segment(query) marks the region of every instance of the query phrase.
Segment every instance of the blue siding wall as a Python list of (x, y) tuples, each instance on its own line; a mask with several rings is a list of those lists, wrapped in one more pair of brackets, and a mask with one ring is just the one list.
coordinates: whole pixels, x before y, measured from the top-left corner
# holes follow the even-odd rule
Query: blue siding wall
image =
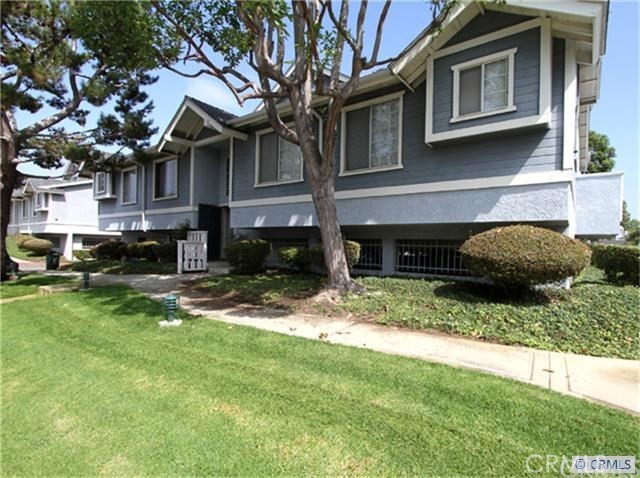
[(446, 47), (486, 34), (532, 19), (532, 17), (493, 11), (486, 11), (483, 15), (479, 15), (475, 17), (460, 31), (453, 36), (445, 45)]
[[(455, 130), (473, 126), (537, 115), (539, 110), (540, 41), (540, 28), (535, 28), (521, 33), (504, 38), (437, 59), (434, 63), (434, 76), (433, 129), (434, 133)], [(509, 49), (514, 47), (518, 48), (515, 58), (515, 84), (514, 101), (517, 111), (451, 124), (453, 95), (453, 73), (450, 66)]]
[[(562, 152), (562, 140), (564, 72), (564, 41), (555, 39), (553, 44), (552, 113), (551, 129), (540, 128), (476, 138), (429, 147), (424, 142), (426, 88), (424, 83), (417, 86), (415, 92), (406, 91), (403, 97), (403, 136), (402, 140), (403, 158), (403, 169), (376, 173), (340, 177), (336, 178), (336, 190), (343, 190), (425, 183), (447, 180), (477, 178), (535, 172), (561, 170)], [(255, 138), (252, 134), (246, 142), (236, 141), (234, 167), (234, 201), (303, 194), (310, 193), (307, 183), (260, 188), (254, 188)], [(356, 103), (375, 96), (380, 96), (403, 88), (399, 85), (355, 98), (349, 103)], [(336, 156), (336, 171), (339, 171), (338, 146)], [(539, 39), (535, 39), (534, 49), (539, 49)], [(532, 32), (537, 36), (539, 30), (534, 30)]]
[(190, 197), (190, 154), (188, 153), (178, 157), (178, 197), (174, 199), (160, 200), (153, 201), (153, 162), (149, 161), (146, 165), (146, 188), (147, 198), (146, 209), (150, 210), (184, 206), (189, 205)]

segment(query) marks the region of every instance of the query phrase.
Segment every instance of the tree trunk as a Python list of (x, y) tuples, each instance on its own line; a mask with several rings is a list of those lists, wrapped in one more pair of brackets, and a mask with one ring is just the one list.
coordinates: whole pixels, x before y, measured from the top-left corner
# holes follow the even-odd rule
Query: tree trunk
[(1, 176), (0, 185), (0, 281), (5, 281), (8, 277), (8, 268), (9, 256), (6, 247), (6, 240), (10, 219), (12, 194), (16, 184), (17, 178), (16, 155), (17, 148), (14, 134), (14, 121), (12, 113), (7, 111), (2, 111), (0, 130), (0, 172)]

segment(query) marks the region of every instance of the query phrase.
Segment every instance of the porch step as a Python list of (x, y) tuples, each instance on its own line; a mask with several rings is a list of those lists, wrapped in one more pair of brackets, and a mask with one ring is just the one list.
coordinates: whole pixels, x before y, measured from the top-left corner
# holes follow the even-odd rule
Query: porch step
[(229, 274), (230, 270), (229, 262), (224, 261), (212, 261), (207, 263), (208, 273), (212, 275), (224, 275)]

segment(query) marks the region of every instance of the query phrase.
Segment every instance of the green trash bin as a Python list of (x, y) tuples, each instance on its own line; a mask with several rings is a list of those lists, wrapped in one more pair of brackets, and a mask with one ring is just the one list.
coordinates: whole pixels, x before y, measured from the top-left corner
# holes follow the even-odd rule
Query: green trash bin
[(53, 251), (50, 251), (46, 256), (46, 270), (56, 270), (59, 268), (60, 258), (61, 254), (57, 252)]

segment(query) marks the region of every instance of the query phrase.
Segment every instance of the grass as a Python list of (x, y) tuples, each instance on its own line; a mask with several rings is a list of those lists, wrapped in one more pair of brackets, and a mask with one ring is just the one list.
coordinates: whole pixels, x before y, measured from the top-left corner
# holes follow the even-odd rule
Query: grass
[(175, 274), (177, 270), (176, 263), (163, 263), (146, 261), (142, 260), (138, 261), (129, 261), (125, 262), (109, 260), (90, 260), (85, 262), (78, 261), (68, 265), (64, 270), (82, 272), (88, 271), (93, 273), (98, 272), (108, 274), (116, 274), (120, 275), (129, 274)]
[(68, 293), (4, 304), (1, 319), (2, 371), (2, 469), (5, 476), (188, 475), (282, 476), (319, 475), (430, 475), (505, 476), (524, 475), (528, 455), (635, 455), (640, 424), (637, 418), (608, 408), (510, 380), (426, 362), (276, 334), (182, 315), (185, 322), (179, 329), (159, 329), (162, 307), (125, 287), (105, 287), (82, 293)]
[(18, 279), (0, 283), (0, 299), (6, 299), (37, 294), (40, 286), (66, 283), (72, 281), (72, 279), (68, 277), (46, 275), (22, 275)]
[[(372, 320), (379, 323), (431, 330), (507, 344), (514, 344), (565, 352), (632, 359), (640, 359), (640, 324), (637, 319), (640, 306), (640, 289), (630, 286), (621, 287), (607, 284), (598, 270), (589, 267), (576, 282), (571, 291), (555, 290), (541, 291), (519, 300), (498, 295), (486, 285), (446, 280), (428, 280), (401, 278), (360, 277), (357, 281), (368, 289), (366, 294), (348, 296), (339, 306), (341, 310), (364, 320)], [(295, 307), (303, 308), (308, 305), (303, 301), (321, 286), (318, 276), (275, 274), (273, 275), (213, 277), (201, 284), (213, 294), (259, 305)]]
[(14, 236), (8, 235), (6, 238), (6, 245), (7, 251), (12, 258), (25, 261), (38, 262), (45, 260), (45, 255), (35, 255), (29, 251), (21, 250), (16, 244)]

